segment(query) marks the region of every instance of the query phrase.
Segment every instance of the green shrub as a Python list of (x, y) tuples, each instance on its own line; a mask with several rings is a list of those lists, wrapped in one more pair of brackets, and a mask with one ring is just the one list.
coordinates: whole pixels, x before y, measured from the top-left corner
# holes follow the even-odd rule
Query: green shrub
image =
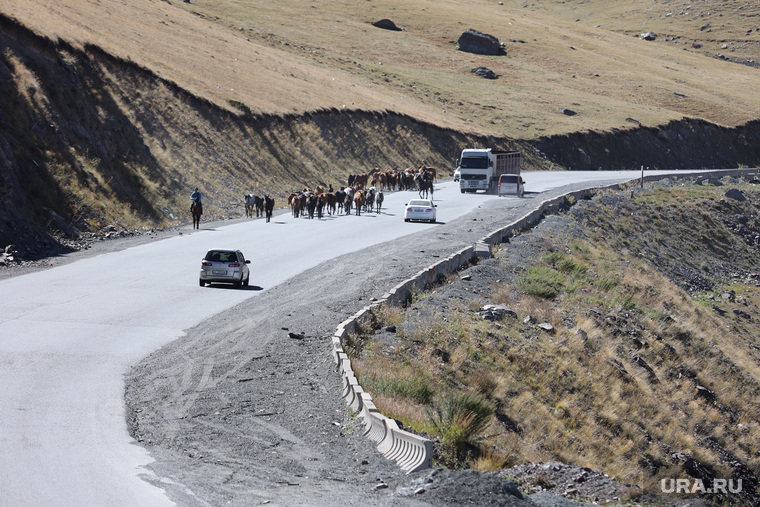
[(433, 427), (438, 434), (443, 445), (460, 451), (467, 445), (475, 445), (474, 438), (485, 429), (494, 411), (494, 407), (481, 396), (468, 393), (461, 394), (450, 394), (440, 402), (427, 408), (427, 415)]
[(570, 257), (567, 257), (558, 262), (556, 266), (559, 271), (569, 274), (577, 275), (585, 273), (588, 269), (586, 265)]
[(557, 296), (563, 289), (565, 285), (565, 276), (554, 269), (546, 267), (531, 267), (518, 278), (518, 286), (522, 291), (535, 296), (547, 299), (551, 299)]
[(406, 375), (396, 375), (392, 377), (383, 377), (361, 378), (360, 381), (366, 391), (376, 394), (391, 397), (401, 397), (412, 401), (421, 405), (426, 405), (431, 402), (435, 394), (435, 392), (426, 378), (413, 374)]
[(615, 287), (618, 283), (616, 280), (608, 278), (600, 278), (596, 283), (597, 288), (603, 291), (608, 291)]
[(587, 272), (587, 266), (584, 264), (565, 254), (557, 252), (553, 252), (544, 256), (542, 259), (556, 269), (564, 273), (571, 274), (581, 274)]

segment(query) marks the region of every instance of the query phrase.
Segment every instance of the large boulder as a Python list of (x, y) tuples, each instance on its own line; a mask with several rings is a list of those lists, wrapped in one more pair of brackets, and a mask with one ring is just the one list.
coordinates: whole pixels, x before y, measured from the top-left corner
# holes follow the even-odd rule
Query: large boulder
[(388, 19), (381, 19), (381, 20), (370, 23), (376, 27), (387, 30), (396, 31), (401, 31), (401, 29), (392, 21)]
[(497, 38), (491, 35), (482, 33), (473, 29), (469, 29), (460, 36), (458, 43), (458, 47), (460, 51), (484, 55), (501, 55), (505, 54), (504, 48)]

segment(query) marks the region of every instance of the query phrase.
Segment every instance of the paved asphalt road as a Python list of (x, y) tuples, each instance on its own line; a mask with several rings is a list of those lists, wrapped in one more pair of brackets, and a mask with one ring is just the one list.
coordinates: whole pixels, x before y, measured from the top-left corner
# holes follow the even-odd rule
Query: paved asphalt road
[[(0, 281), (3, 300), (0, 315), (0, 446), (0, 505), (159, 505), (171, 503), (163, 490), (142, 479), (156, 479), (146, 467), (153, 459), (127, 433), (124, 406), (124, 374), (146, 355), (182, 336), (187, 329), (326, 260), (432, 227), (441, 227), (495, 196), (460, 194), (455, 183), (449, 181), (435, 185), (439, 224), (403, 223), (403, 203), (417, 193), (401, 192), (386, 194), (383, 213), (351, 217), (330, 217), (320, 220), (294, 219), (286, 214), (276, 216), (269, 225), (263, 220), (253, 220), (216, 228), (206, 226), (197, 231), (111, 253)], [(211, 247), (237, 247), (253, 260), (250, 287), (239, 290), (218, 290), (198, 287), (199, 259)], [(527, 192), (540, 192), (572, 183), (589, 182), (588, 186), (638, 178), (638, 171), (618, 172), (524, 173)], [(276, 266), (276, 269), (259, 270), (257, 266)], [(502, 199), (505, 206), (514, 199)]]

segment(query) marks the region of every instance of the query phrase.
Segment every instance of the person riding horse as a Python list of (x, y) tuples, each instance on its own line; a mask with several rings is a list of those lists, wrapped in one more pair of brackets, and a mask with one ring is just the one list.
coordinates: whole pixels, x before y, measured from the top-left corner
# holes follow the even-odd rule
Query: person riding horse
[[(202, 215), (202, 195), (198, 188), (195, 188), (194, 192), (190, 196), (192, 201), (195, 202), (197, 201), (199, 208), (199, 215)], [(192, 211), (192, 205), (191, 207), (191, 213)]]

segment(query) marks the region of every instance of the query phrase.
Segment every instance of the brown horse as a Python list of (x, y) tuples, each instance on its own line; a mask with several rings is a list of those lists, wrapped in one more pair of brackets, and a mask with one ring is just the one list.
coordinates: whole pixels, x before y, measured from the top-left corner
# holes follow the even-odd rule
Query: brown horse
[(199, 224), (202, 213), (202, 204), (195, 197), (191, 206), (191, 213), (193, 221), (193, 229), (199, 229)]
[(266, 222), (270, 222), (272, 216), (275, 203), (274, 199), (268, 195), (264, 195), (264, 203), (266, 218)]

